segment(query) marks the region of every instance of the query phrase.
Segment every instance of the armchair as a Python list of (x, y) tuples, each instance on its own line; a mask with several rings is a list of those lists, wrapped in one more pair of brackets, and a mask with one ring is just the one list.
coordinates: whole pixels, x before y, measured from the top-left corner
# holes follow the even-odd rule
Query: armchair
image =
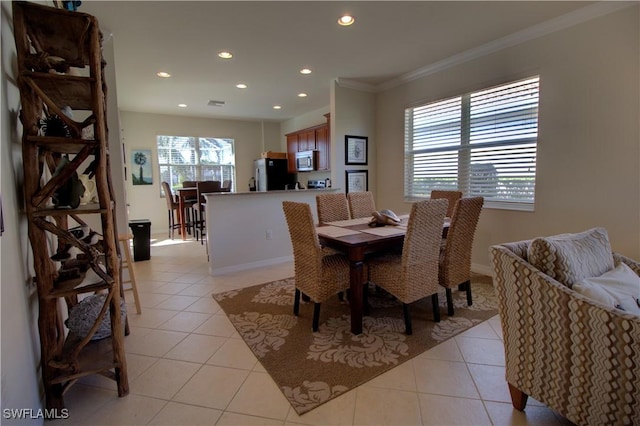
[[(530, 259), (541, 255), (531, 250), (532, 240), (492, 246), (490, 250), (504, 339), (506, 367), (506, 376), (514, 408), (524, 411), (528, 395), (547, 405), (574, 423), (582, 425), (623, 424), (640, 424), (640, 317), (589, 299), (571, 288), (576, 281), (586, 277), (578, 272), (583, 269), (588, 277), (600, 261), (590, 253), (592, 248), (579, 243), (570, 248), (565, 245), (565, 257), (552, 251), (545, 253), (541, 268), (554, 266), (560, 273), (545, 273), (532, 264), (541, 262)], [(640, 275), (640, 263), (619, 254), (614, 253), (608, 257), (613, 267), (625, 262), (635, 274)], [(611, 252), (605, 229), (595, 228), (606, 241), (605, 247)], [(569, 240), (560, 238), (562, 244), (572, 244)], [(573, 283), (567, 283), (567, 276)]]

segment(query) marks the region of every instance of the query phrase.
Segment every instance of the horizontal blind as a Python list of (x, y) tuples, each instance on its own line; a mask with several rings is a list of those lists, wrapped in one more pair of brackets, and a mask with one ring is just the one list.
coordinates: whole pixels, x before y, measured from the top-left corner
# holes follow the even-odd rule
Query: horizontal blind
[(217, 180), (222, 183), (226, 180), (233, 180), (235, 172), (234, 167), (235, 163), (234, 140), (221, 138), (199, 138), (199, 147), (201, 170), (200, 176), (201, 180)]
[(196, 159), (195, 153), (196, 145), (196, 139), (192, 137), (174, 136), (157, 136), (157, 146), (158, 160), (159, 164), (196, 164)]
[(405, 197), (410, 199), (428, 197), (432, 189), (448, 189), (461, 190), (465, 196), (482, 196), (489, 202), (533, 204), (535, 197), (536, 152), (538, 127), (539, 76), (526, 79), (405, 110)]
[(461, 142), (461, 98), (457, 97), (414, 108), (406, 109), (405, 114), (405, 193), (413, 197), (428, 197), (433, 187), (455, 189), (458, 185), (458, 148)]
[[(233, 139), (225, 138), (200, 138), (185, 136), (172, 136), (158, 135), (157, 142), (158, 163), (161, 181), (167, 181), (174, 190), (181, 187), (183, 181), (218, 180), (222, 182), (226, 180), (235, 181), (235, 146)], [(165, 195), (161, 191), (161, 196)]]
[(534, 78), (497, 87), (470, 94), (470, 143), (475, 144), (508, 141), (537, 138), (538, 98), (539, 78)]

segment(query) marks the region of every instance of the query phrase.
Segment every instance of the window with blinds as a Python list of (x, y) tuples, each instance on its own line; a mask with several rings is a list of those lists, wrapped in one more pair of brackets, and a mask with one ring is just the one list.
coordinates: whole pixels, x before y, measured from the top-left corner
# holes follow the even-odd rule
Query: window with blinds
[(438, 189), (461, 190), (465, 196), (484, 196), (485, 206), (526, 210), (533, 210), (535, 194), (536, 151), (538, 130), (539, 76), (522, 80), (411, 108), (405, 109), (405, 199), (412, 200), (429, 197), (431, 190)]
[(235, 181), (235, 163), (234, 140), (223, 138), (200, 138), (184, 136), (162, 136), (157, 136), (157, 150), (161, 181), (169, 182), (172, 189), (181, 188), (183, 181), (195, 181), (216, 180), (222, 182), (229, 180)]

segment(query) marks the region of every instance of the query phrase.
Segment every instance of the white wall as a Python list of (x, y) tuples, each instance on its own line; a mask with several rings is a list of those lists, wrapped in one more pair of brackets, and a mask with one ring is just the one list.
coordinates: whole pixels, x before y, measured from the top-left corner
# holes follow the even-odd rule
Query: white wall
[(281, 143), (280, 122), (265, 122), (261, 122), (263, 138), (263, 144), (262, 151), (268, 151), (281, 152), (286, 152), (286, 148), (284, 151), (282, 149)]
[[(176, 116), (120, 111), (122, 138), (124, 143), (127, 166), (126, 190), (129, 207), (129, 220), (150, 219), (152, 232), (166, 232), (168, 225), (167, 211), (165, 199), (160, 197), (161, 191), (161, 184), (157, 159), (156, 135), (173, 135), (203, 137), (233, 138), (235, 142), (236, 158), (236, 180), (233, 185), (237, 192), (247, 192), (249, 179), (253, 176), (253, 160), (260, 157), (262, 151), (279, 145), (272, 139), (278, 134), (278, 125), (269, 123), (264, 126), (261, 122)], [(131, 149), (150, 149), (152, 153), (153, 185), (133, 186), (131, 176)], [(263, 134), (271, 139), (263, 141)]]
[(209, 270), (212, 275), (220, 275), (241, 270), (254, 268), (293, 260), (291, 241), (282, 206), (283, 200), (310, 204), (315, 223), (317, 221), (316, 196), (329, 190), (309, 190), (299, 191), (284, 191), (254, 192), (232, 194), (212, 194), (207, 196), (206, 212), (207, 228), (207, 236), (209, 248)]
[(115, 73), (116, 69), (114, 51), (114, 43), (112, 37), (107, 37), (103, 42), (103, 57), (107, 64), (105, 68), (103, 77), (108, 87), (107, 98), (107, 120), (108, 130), (110, 166), (111, 178), (116, 206), (115, 214), (117, 225), (117, 229), (120, 234), (131, 232), (128, 228), (128, 218), (126, 204), (126, 193), (124, 175), (124, 154), (122, 148), (120, 130), (120, 124)]
[[(375, 121), (375, 94), (339, 86), (338, 82), (334, 82), (331, 87), (331, 95), (333, 111), (331, 124), (332, 144), (331, 160), (332, 168), (332, 178), (334, 186), (342, 187), (346, 193), (345, 170), (368, 170), (368, 189), (373, 192), (377, 202), (376, 190), (377, 170), (377, 139)], [(366, 166), (345, 165), (345, 135), (368, 137), (368, 157)], [(388, 167), (384, 163), (383, 168)]]
[(402, 211), (407, 209), (403, 199), (403, 109), (417, 102), (440, 99), (538, 73), (541, 79), (539, 130), (535, 212), (483, 209), (474, 244), (473, 263), (489, 267), (488, 247), (494, 244), (565, 232), (574, 232), (601, 225), (608, 229), (613, 249), (633, 258), (640, 258), (640, 135), (639, 130), (640, 104), (640, 31), (640, 6), (637, 5), (433, 74), (388, 90), (377, 97), (377, 141), (377, 167), (381, 176), (377, 181), (377, 200), (380, 205)]
[[(27, 232), (27, 222), (24, 214), (22, 192), (22, 177), (21, 128), (18, 118), (20, 105), (19, 92), (16, 86), (16, 71), (15, 46), (12, 30), (11, 2), (0, 2), (1, 8), (2, 57), (0, 97), (2, 106), (0, 120), (1, 149), (0, 162), (2, 208), (5, 231), (0, 238), (1, 280), (0, 298), (1, 346), (1, 377), (0, 404), (2, 409), (19, 409), (23, 408), (37, 410), (43, 408), (39, 362), (40, 358), (39, 337), (37, 326), (38, 305), (35, 287), (32, 282), (33, 269)], [(9, 420), (2, 418), (2, 424), (42, 424), (44, 420)]]

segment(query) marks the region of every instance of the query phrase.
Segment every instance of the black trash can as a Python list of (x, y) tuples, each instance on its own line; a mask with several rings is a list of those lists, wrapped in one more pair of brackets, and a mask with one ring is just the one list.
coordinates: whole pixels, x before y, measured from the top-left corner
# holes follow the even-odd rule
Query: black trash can
[(133, 220), (129, 221), (129, 227), (131, 228), (133, 236), (133, 241), (134, 261), (142, 261), (150, 259), (151, 222), (145, 218), (140, 220)]

